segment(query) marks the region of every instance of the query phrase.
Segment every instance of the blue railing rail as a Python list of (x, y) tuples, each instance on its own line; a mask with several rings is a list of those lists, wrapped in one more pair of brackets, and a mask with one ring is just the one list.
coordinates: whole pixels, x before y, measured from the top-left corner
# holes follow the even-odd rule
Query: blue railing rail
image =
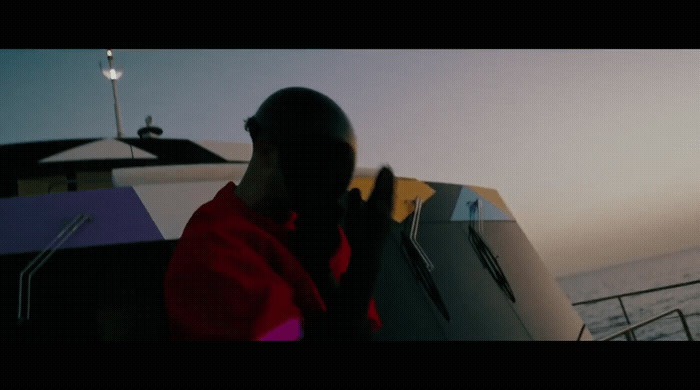
[[(625, 318), (628, 325), (632, 325), (630, 321), (622, 300), (623, 297), (634, 296), (668, 289), (677, 288), (700, 283), (700, 279), (696, 280), (680, 283), (642, 290), (609, 296), (572, 303), (572, 306), (596, 303), (613, 299), (617, 299), (619, 303)], [(620, 332), (615, 337), (624, 334), (628, 341), (631, 340), (637, 340), (633, 330), (652, 321), (665, 316), (675, 311), (675, 309), (654, 318), (635, 325)], [(685, 317), (679, 309), (679, 316), (688, 334), (689, 339), (692, 340), (685, 321)]]

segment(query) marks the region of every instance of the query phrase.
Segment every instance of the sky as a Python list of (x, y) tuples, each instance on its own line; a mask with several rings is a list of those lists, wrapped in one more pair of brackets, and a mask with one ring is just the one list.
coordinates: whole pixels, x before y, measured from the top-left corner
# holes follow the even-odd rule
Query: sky
[[(358, 142), (358, 166), (375, 167), (389, 163), (398, 177), (496, 188), (551, 273), (557, 276), (700, 246), (700, 50), (126, 50), (114, 49), (115, 66), (125, 72), (116, 84), (125, 137), (134, 137), (148, 114), (164, 132), (163, 137), (202, 140), (250, 142), (242, 124), (273, 91), (290, 86), (307, 86), (328, 95), (344, 109), (354, 125)], [(0, 144), (68, 138), (116, 137), (113, 91), (98, 66), (107, 67), (106, 51), (97, 50), (0, 50)]]

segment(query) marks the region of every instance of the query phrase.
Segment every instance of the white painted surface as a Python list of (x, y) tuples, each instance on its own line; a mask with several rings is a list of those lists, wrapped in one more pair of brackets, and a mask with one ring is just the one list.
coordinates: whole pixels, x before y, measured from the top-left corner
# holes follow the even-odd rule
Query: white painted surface
[[(115, 187), (124, 186), (133, 186), (145, 184), (170, 183), (214, 181), (230, 181), (239, 182), (242, 178), (247, 168), (247, 163), (217, 163), (215, 164), (195, 164), (137, 167), (119, 168), (112, 170), (112, 182)], [(354, 173), (354, 177), (375, 177), (378, 172), (377, 168), (371, 168), (357, 167)]]
[[(565, 341), (571, 341), (576, 340), (583, 324), (582, 319), (571, 305), (571, 301), (547, 269), (534, 248), (515, 221), (490, 221), (485, 223), (484, 239), (494, 253), (498, 256), (497, 260), (513, 291), (516, 299), (513, 305), (523, 323), (527, 328), (534, 340)], [(593, 338), (587, 327), (582, 334), (581, 340), (589, 341)]]
[[(148, 184), (132, 186), (165, 239), (179, 239), (187, 223), (192, 215), (200, 206), (214, 198), (217, 192), (231, 180), (218, 181)], [(238, 180), (233, 182), (238, 184)]]
[(193, 142), (229, 161), (250, 161), (252, 154), (252, 144), (233, 142), (205, 141), (207, 140), (193, 140)]
[(120, 168), (112, 170), (112, 181), (115, 187), (122, 186), (133, 186), (145, 184), (172, 183), (214, 181), (232, 181), (236, 182), (240, 181), (247, 168), (247, 163), (221, 163), (217, 164), (198, 164), (176, 165), (142, 167)]
[(379, 168), (378, 168), (356, 167), (353, 174), (354, 177), (376, 177), (379, 171)]
[(156, 156), (146, 151), (114, 139), (102, 139), (72, 148), (53, 155), (40, 160), (41, 163), (48, 162), (72, 161), (81, 160), (102, 160), (132, 158), (141, 158), (156, 159)]
[[(132, 186), (151, 216), (156, 225), (165, 239), (178, 239), (181, 235), (187, 222), (196, 209), (213, 198), (219, 190), (231, 180), (238, 185), (248, 164), (194, 164), (186, 165), (122, 168), (113, 170), (112, 179), (115, 187), (124, 186)], [(373, 177), (376, 173), (376, 168), (359, 168), (356, 172), (356, 177), (368, 176)]]

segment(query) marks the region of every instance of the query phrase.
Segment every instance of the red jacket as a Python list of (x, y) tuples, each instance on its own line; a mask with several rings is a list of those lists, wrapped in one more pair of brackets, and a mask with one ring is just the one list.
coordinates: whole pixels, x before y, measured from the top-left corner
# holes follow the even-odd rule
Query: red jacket
[[(327, 310), (325, 305), (311, 278), (285, 244), (289, 230), (294, 230), (294, 216), (284, 224), (279, 224), (249, 208), (234, 194), (235, 184), (230, 181), (214, 198), (196, 211), (187, 224), (170, 261), (165, 278), (165, 300), (172, 339), (217, 340), (295, 340), (301, 338), (304, 317), (310, 313)], [(340, 227), (341, 243), (329, 266), (338, 281), (347, 268), (351, 253), (346, 237)], [(382, 327), (373, 298), (369, 305), (368, 317), (375, 331)]]

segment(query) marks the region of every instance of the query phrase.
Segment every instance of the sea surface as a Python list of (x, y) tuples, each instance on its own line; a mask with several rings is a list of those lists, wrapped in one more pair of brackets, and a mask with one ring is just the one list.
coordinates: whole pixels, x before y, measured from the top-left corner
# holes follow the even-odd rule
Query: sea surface
[[(635, 260), (590, 271), (560, 277), (556, 279), (573, 303), (620, 294), (698, 280), (700, 280), (700, 247), (663, 255)], [(631, 324), (635, 324), (675, 308), (680, 308), (686, 318), (693, 340), (700, 341), (700, 282), (691, 285), (621, 298)], [(605, 301), (574, 306), (596, 341), (629, 326), (617, 298)], [(688, 339), (678, 315), (675, 313), (635, 330), (636, 340), (654, 340), (667, 341)], [(614, 340), (626, 340), (623, 335)]]

